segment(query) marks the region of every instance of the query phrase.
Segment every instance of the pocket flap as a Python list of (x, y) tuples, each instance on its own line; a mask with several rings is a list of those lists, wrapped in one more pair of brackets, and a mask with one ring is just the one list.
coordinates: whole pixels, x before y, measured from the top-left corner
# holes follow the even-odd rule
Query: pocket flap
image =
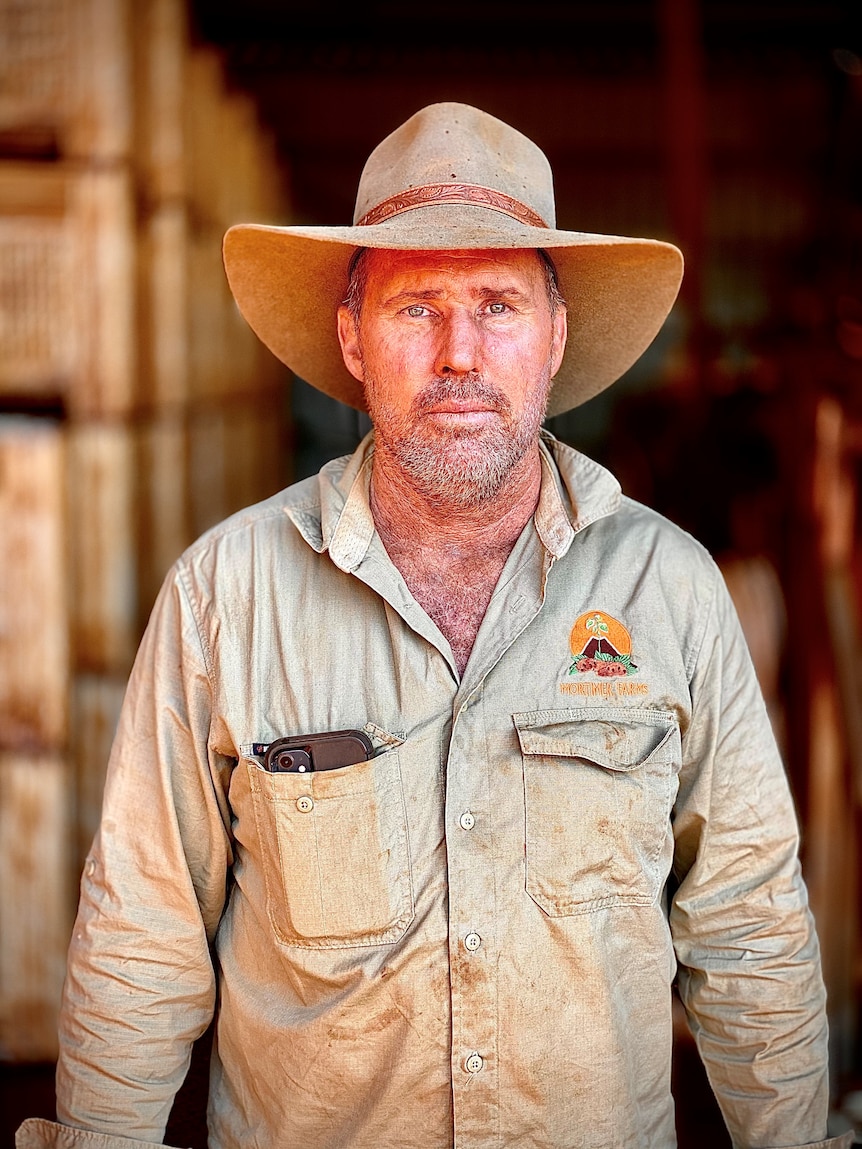
[(613, 710), (605, 708), (580, 708), (515, 714), (513, 718), (523, 754), (579, 758), (616, 771), (634, 770), (651, 762), (661, 762), (664, 754), (672, 756), (671, 740), (676, 727), (675, 716), (669, 712), (632, 708)]

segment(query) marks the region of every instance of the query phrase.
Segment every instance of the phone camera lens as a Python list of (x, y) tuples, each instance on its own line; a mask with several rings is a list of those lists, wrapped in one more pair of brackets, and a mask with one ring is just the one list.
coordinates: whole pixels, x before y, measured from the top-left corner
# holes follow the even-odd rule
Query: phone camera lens
[(277, 766), (279, 771), (288, 772), (307, 772), (307, 766), (300, 756), (297, 762), (297, 756), (288, 752), (283, 752), (277, 756)]

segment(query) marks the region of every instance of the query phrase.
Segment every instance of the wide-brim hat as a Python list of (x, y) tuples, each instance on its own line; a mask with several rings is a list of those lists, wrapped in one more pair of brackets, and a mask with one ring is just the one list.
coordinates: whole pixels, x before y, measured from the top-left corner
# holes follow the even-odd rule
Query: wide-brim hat
[(637, 360), (653, 340), (675, 301), (682, 275), (683, 259), (677, 247), (659, 240), (557, 230), (551, 168), (543, 152), (522, 133), (478, 109), (458, 103), (438, 103), (420, 110), (372, 151), (360, 180), (352, 227), (236, 225), (226, 233), (223, 256), (230, 286), (242, 314), (266, 346), (297, 374), (322, 391), (360, 410), (366, 409), (362, 386), (344, 366), (336, 331), (336, 313), (346, 294), (350, 261), (358, 248), (426, 250), (546, 249), (556, 268), (561, 292), (568, 305), (568, 343), (551, 391), (548, 412), (551, 416), (577, 406), (610, 385)]

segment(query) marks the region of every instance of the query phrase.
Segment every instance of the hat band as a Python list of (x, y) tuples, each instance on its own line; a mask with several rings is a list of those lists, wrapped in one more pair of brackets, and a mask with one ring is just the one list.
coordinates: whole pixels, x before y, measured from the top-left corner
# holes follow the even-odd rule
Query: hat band
[(454, 204), (485, 207), (505, 214), (523, 224), (534, 227), (547, 228), (547, 224), (539, 215), (526, 205), (502, 192), (478, 185), (466, 184), (435, 184), (408, 189), (383, 201), (367, 212), (354, 226), (372, 226), (413, 209), (441, 204)]

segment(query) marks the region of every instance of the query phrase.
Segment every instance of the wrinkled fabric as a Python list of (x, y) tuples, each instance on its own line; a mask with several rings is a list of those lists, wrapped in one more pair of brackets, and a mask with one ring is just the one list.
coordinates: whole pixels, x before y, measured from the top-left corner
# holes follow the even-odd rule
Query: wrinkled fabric
[[(717, 569), (701, 547), (661, 517), (623, 497), (614, 478), (592, 461), (546, 437), (540, 505), (508, 558), (461, 679), (447, 642), (413, 598), (375, 533), (367, 496), (373, 436), (353, 456), (211, 530), (180, 559), (162, 589), (133, 671), (108, 774), (102, 824), (85, 868), (61, 1018), (57, 1113), (66, 1126), (158, 1144), (195, 1040), (217, 1013), (208, 1117), (212, 1147), (301, 1149), (497, 1149), (663, 1149), (676, 1145), (670, 1079), (674, 977), (735, 1146), (846, 1145), (827, 1138), (826, 1022), (817, 946), (797, 859), (797, 830), (790, 795), (741, 632)], [(350, 728), (364, 729), (375, 747), (372, 759), (329, 772), (271, 775), (262, 766), (261, 747), (280, 737)], [(84, 1136), (32, 1144), (91, 1145)]]
[[(151, 1149), (153, 1141), (144, 1141), (73, 1128), (43, 1119), (27, 1119), (16, 1132), (15, 1149), (137, 1149), (142, 1146)], [(164, 1145), (161, 1149), (172, 1149)]]

